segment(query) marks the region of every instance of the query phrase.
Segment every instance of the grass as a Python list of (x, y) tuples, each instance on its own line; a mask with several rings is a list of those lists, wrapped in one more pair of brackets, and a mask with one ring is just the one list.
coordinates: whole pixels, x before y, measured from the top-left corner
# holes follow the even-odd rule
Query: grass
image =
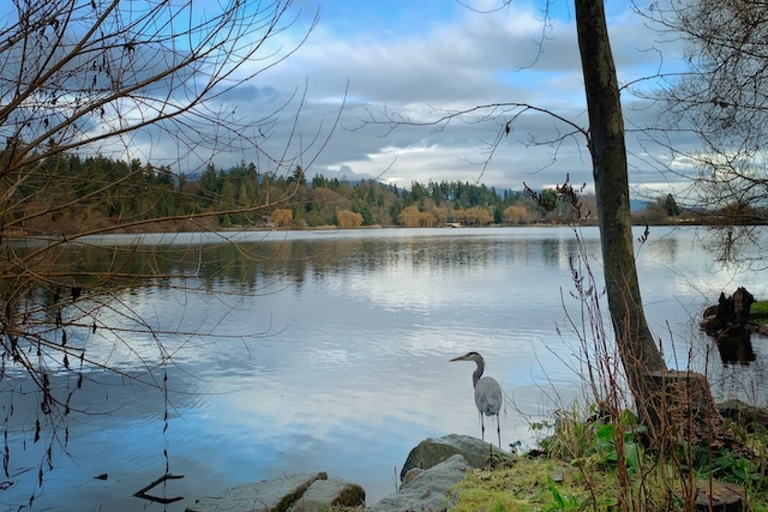
[[(551, 459), (530, 459), (522, 458), (511, 467), (490, 471), (477, 470), (471, 473), (467, 477), (456, 489), (462, 491), (452, 512), (474, 512), (480, 510), (518, 512), (533, 510), (543, 510), (554, 503), (551, 489), (555, 486), (561, 496), (568, 496), (580, 490), (581, 486), (577, 484), (578, 475), (574, 468)], [(563, 483), (554, 484), (552, 478), (555, 473), (563, 477)]]
[[(695, 494), (693, 482), (710, 477), (738, 484), (746, 493), (745, 512), (768, 512), (768, 465), (764, 456), (768, 447), (768, 433), (763, 429), (732, 426), (754, 456), (747, 458), (742, 454), (709, 451), (704, 448), (681, 445), (674, 453), (662, 454), (646, 451), (636, 439), (642, 435), (641, 429), (632, 428), (632, 416), (627, 412), (622, 418), (620, 428), (610, 423), (572, 417), (563, 422), (561, 417), (555, 433), (543, 439), (540, 443), (545, 455), (535, 458), (523, 456), (512, 466), (494, 470), (475, 470), (455, 489), (461, 491), (453, 512), (481, 511), (492, 512), (616, 511), (673, 512), (691, 510)], [(622, 484), (622, 473), (630, 475), (628, 487)], [(540, 424), (539, 429), (551, 428)], [(624, 457), (616, 456), (620, 450)]]
[(768, 324), (768, 300), (764, 300), (762, 301), (757, 301), (751, 305), (750, 312), (750, 319), (756, 322), (763, 324)]

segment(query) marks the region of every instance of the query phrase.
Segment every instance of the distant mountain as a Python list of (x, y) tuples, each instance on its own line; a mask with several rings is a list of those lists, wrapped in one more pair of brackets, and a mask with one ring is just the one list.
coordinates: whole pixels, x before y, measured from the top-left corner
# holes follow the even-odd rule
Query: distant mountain
[(635, 212), (643, 210), (648, 206), (648, 202), (646, 201), (638, 200), (634, 199), (630, 199), (630, 210), (631, 212)]
[(327, 179), (331, 180), (336, 179), (340, 181), (346, 181), (352, 184), (357, 183), (363, 180), (372, 180), (374, 177), (366, 173), (356, 173), (348, 166), (344, 165), (337, 171), (329, 170), (317, 171), (308, 175), (308, 182), (316, 175), (321, 175)]

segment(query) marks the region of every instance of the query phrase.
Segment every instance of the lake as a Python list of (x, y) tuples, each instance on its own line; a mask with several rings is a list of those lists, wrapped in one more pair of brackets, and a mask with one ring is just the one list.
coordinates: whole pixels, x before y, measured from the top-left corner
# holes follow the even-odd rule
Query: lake
[[(74, 390), (72, 406), (87, 412), (70, 415), (68, 433), (43, 424), (43, 441), (68, 438), (66, 451), (54, 440), (53, 469), (44, 475), (42, 490), (34, 488), (48, 442), (33, 443), (36, 395), (17, 395), (9, 440), (13, 486), (0, 492), (2, 510), (15, 510), (35, 494), (32, 510), (127, 512), (164, 509), (131, 496), (168, 470), (185, 476), (153, 491), (159, 495), (185, 497), (165, 509), (180, 512), (197, 498), (234, 485), (318, 469), (363, 485), (370, 504), (395, 490), (395, 478), (410, 449), (424, 439), (452, 433), (481, 435), (472, 389), (473, 363), (447, 361), (472, 349), (484, 354), (488, 374), (501, 382), (506, 398), (501, 420), (503, 445), (520, 441), (524, 447), (536, 443), (530, 425), (578, 399), (587, 400), (579, 363), (581, 345), (567, 321), (580, 315), (570, 267), (580, 248), (574, 229), (559, 228), (392, 229), (339, 231), (157, 235), (106, 237), (90, 239), (62, 259), (79, 268), (102, 268), (120, 258), (133, 273), (147, 267), (164, 276), (113, 295), (108, 310), (71, 309), (66, 315), (122, 328), (118, 331), (82, 329), (69, 335), (88, 353), (81, 390), (66, 371), (53, 372), (51, 379), (59, 390)], [(764, 406), (768, 340), (753, 337), (754, 362), (723, 364), (712, 342), (695, 328), (704, 307), (715, 302), (721, 290), (729, 294), (742, 285), (759, 298), (765, 297), (768, 284), (757, 272), (721, 270), (702, 249), (695, 229), (652, 228), (647, 243), (637, 246), (639, 278), (648, 318), (671, 366), (707, 370), (718, 398), (738, 397)], [(600, 277), (598, 229), (586, 227), (579, 232), (594, 272)], [(119, 374), (101, 369), (99, 364), (118, 368)], [(156, 244), (160, 251), (141, 251)]]

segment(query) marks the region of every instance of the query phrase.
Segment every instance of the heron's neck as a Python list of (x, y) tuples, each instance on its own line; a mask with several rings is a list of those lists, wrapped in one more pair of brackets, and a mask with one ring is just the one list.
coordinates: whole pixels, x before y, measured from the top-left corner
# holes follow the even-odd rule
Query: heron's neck
[(476, 361), (477, 365), (477, 368), (473, 374), (473, 386), (477, 387), (476, 386), (481, 377), (484, 372), (484, 363), (481, 361)]

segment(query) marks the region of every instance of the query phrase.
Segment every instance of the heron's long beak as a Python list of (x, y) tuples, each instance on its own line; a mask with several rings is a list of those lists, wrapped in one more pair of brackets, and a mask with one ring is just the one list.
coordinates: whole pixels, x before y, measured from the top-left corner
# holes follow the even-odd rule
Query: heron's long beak
[(461, 361), (465, 360), (465, 356), (461, 356), (454, 358), (448, 361), (450, 362)]

